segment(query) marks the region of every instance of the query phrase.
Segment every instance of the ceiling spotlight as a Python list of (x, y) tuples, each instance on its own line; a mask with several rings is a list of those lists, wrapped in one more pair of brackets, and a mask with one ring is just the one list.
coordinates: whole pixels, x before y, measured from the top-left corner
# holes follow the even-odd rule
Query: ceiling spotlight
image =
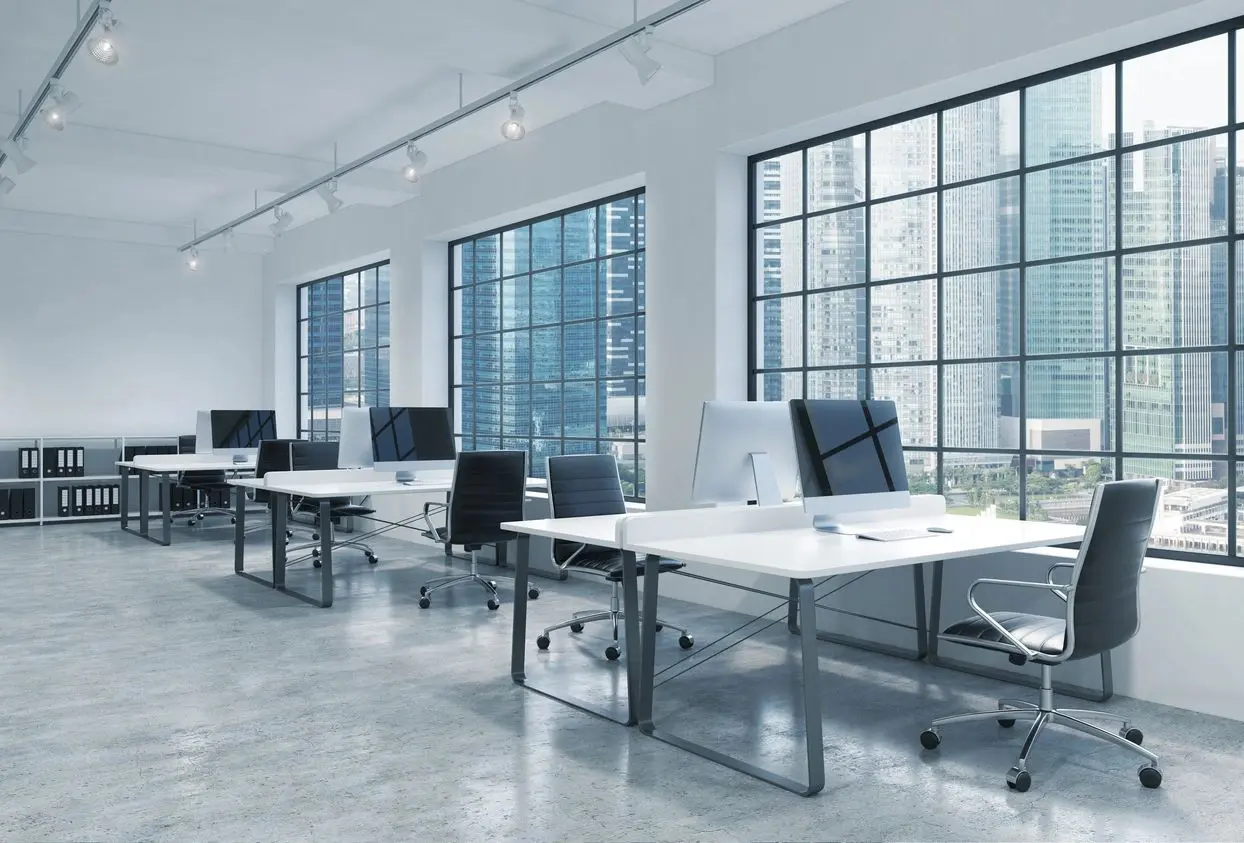
[(526, 131), (523, 121), (525, 112), (520, 104), (516, 93), (511, 93), (509, 100), (509, 118), (501, 126), (501, 133), (508, 141), (519, 141), (525, 137)]
[(16, 186), (15, 182), (12, 180), (3, 176), (0, 176), (0, 198), (11, 192)]
[(316, 188), (316, 192), (325, 203), (330, 214), (335, 212), (341, 208), (344, 203), (336, 195), (338, 185), (335, 179), (323, 184)]
[(109, 8), (105, 7), (101, 11), (99, 22), (100, 29), (97, 34), (89, 39), (87, 45), (88, 52), (98, 62), (105, 65), (116, 65), (119, 61), (119, 53), (113, 30), (117, 27), (117, 22)]
[(273, 235), (278, 237), (288, 229), (293, 221), (293, 215), (279, 207), (274, 209), (275, 222), (268, 227)]
[(661, 64), (649, 56), (651, 29), (647, 28), (624, 41), (619, 47), (619, 51), (634, 68), (638, 75), (641, 84), (646, 85), (661, 68)]
[(192, 249), (189, 254), (186, 260), (186, 266), (192, 272), (197, 271), (201, 268), (202, 262), (197, 249)]
[(18, 174), (24, 174), (36, 166), (37, 162), (24, 153), (27, 143), (26, 138), (18, 138), (0, 142), (0, 152), (15, 165)]
[(40, 111), (46, 124), (56, 131), (64, 130), (68, 117), (80, 108), (81, 102), (77, 96), (67, 89), (58, 80), (53, 80), (50, 85), (47, 101)]
[(428, 160), (426, 154), (418, 150), (413, 141), (407, 144), (406, 151), (408, 162), (401, 170), (403, 178), (409, 182), (414, 183), (418, 181), (420, 173), (426, 165)]

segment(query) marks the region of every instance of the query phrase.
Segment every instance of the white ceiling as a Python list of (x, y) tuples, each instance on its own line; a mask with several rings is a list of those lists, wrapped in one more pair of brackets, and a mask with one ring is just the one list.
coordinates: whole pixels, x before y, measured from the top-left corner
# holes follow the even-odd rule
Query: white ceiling
[[(3, 167), (19, 186), (2, 201), (10, 209), (164, 225), (215, 227), (252, 208), (254, 190), (264, 202), (330, 169), (335, 141), (344, 163), (456, 109), (460, 73), (468, 102), (611, 33), (632, 21), (632, 0), (361, 0), (348, 4), (323, 0), (113, 0), (123, 58), (114, 68), (97, 65), (83, 52), (64, 77), (84, 103), (64, 132), (55, 133), (37, 121), (27, 153), (40, 165), (21, 177)], [(617, 51), (610, 51), (523, 94), (529, 128), (536, 128), (604, 101), (646, 109), (712, 84), (713, 56), (847, 0), (715, 0), (659, 28), (651, 54), (665, 67), (644, 87)], [(0, 0), (0, 136), (6, 135), (17, 117), (17, 92), (35, 90), (75, 26), (77, 0)], [(476, 116), (421, 142), (433, 169), (503, 142), (498, 130), (505, 108)], [(399, 154), (344, 179), (338, 195), (350, 203), (397, 204), (415, 193), (396, 173), (405, 159)], [(290, 207), (299, 223), (326, 213), (314, 195)], [(672, 0), (638, 0), (639, 17), (650, 15)]]

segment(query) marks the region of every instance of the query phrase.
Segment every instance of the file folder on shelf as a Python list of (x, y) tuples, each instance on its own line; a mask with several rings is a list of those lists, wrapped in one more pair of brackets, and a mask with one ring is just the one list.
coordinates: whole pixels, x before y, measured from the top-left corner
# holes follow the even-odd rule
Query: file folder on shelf
[(85, 447), (78, 447), (71, 449), (73, 453), (73, 458), (72, 462), (75, 476), (85, 476)]
[(63, 485), (57, 488), (58, 502), (58, 508), (57, 513), (59, 517), (68, 517), (71, 513), (71, 488)]
[(11, 517), (29, 520), (36, 518), (36, 490), (33, 486), (17, 490), (22, 503), (20, 515), (14, 515), (13, 494), (10, 495), (10, 513)]
[(84, 503), (85, 495), (82, 487), (73, 487), (73, 503), (71, 511), (72, 516), (77, 517), (84, 515)]
[(0, 488), (0, 520), (7, 520), (10, 518), (9, 511), (9, 506), (10, 490), (7, 488)]

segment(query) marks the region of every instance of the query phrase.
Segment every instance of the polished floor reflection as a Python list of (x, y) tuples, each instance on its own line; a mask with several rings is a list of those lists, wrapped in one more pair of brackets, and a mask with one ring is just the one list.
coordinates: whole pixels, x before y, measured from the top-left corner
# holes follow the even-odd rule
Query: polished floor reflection
[[(397, 541), (376, 542), (383, 562), (373, 569), (353, 553), (340, 555), (335, 607), (318, 610), (233, 575), (229, 529), (207, 531), (164, 549), (122, 534), (114, 525), (0, 529), (0, 840), (57, 840), (872, 840), (1239, 839), (1240, 809), (1222, 788), (1244, 776), (1244, 724), (1118, 698), (1110, 706), (1131, 712), (1162, 759), (1166, 782), (1158, 792), (1140, 788), (1132, 756), (1069, 732), (1047, 733), (1032, 760), (1033, 790), (1009, 793), (1002, 779), (1018, 748), (1019, 730), (963, 727), (948, 732), (937, 755), (921, 754), (917, 736), (931, 715), (973, 709), (1015, 689), (995, 682), (826, 644), (821, 647), (828, 786), (818, 798), (796, 797), (514, 686), (508, 677), (510, 613), (485, 609), (483, 592), (461, 589), (424, 611), (416, 607), (418, 584), (445, 571), (443, 557)], [(798, 652), (780, 624), (658, 689), (657, 715), (679, 733), (794, 770), (802, 731), (793, 703)], [(529, 672), (589, 698), (622, 697), (622, 668), (604, 661), (605, 629), (557, 634), (547, 654), (529, 646)], [(531, 632), (578, 609), (608, 604), (608, 589), (592, 581), (548, 584), (532, 607)], [(694, 629), (698, 646), (737, 625), (740, 618), (672, 602), (661, 613)], [(303, 565), (290, 571), (291, 585), (314, 589), (317, 571)], [(686, 657), (672, 637), (658, 651), (662, 665)], [(261, 539), (249, 564), (262, 565)]]

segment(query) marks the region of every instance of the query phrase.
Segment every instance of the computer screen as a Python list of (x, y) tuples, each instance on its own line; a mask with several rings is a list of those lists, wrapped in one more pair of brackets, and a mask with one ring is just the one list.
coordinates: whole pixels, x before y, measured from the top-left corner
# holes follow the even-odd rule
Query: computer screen
[(211, 410), (210, 415), (212, 450), (257, 450), (261, 441), (277, 438), (275, 412), (271, 410)]
[(345, 407), (342, 411), (338, 456), (338, 467), (343, 469), (348, 468), (372, 468), (374, 462), (369, 409), (365, 408)]
[(456, 457), (456, 447), (453, 435), (451, 412), (448, 407), (387, 407), (370, 409), (373, 458), (379, 470), (390, 470), (380, 464), (407, 463), (451, 463)]
[(703, 406), (699, 441), (693, 478), (692, 499), (698, 503), (743, 503), (753, 501), (763, 504), (776, 504), (793, 497), (796, 491), (798, 469), (789, 407), (783, 402), (734, 401), (706, 401)]
[(882, 400), (830, 400), (796, 399), (789, 402), (805, 500), (816, 497), (907, 493), (908, 485), (898, 415), (894, 402)]

